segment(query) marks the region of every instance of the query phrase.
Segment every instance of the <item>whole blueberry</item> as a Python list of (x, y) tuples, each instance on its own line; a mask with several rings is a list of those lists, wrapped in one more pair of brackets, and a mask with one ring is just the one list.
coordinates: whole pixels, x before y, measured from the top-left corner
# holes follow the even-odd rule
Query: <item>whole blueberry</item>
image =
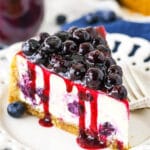
[(84, 42), (89, 41), (91, 37), (90, 36), (90, 35), (86, 30), (82, 29), (77, 29), (73, 32), (73, 36), (72, 34), (74, 40), (75, 40), (80, 43)]
[(53, 70), (58, 73), (60, 72), (64, 72), (63, 73), (67, 71), (67, 69), (68, 65), (69, 65), (67, 61), (63, 59), (64, 58), (60, 55), (53, 54), (51, 57), (50, 62), (49, 62), (52, 67)]
[(100, 21), (105, 22), (110, 22), (114, 21), (118, 18), (115, 12), (111, 10), (106, 10), (108, 11), (101, 11), (100, 16), (99, 17)]
[(104, 54), (98, 50), (96, 50), (89, 52), (87, 55), (87, 61), (90, 63), (95, 63), (93, 64), (98, 63), (103, 63), (105, 59), (105, 58)]
[(51, 51), (54, 52), (52, 51), (57, 50), (61, 48), (62, 44), (62, 42), (60, 38), (56, 36), (51, 36), (47, 38), (46, 38), (44, 42), (44, 46), (48, 48), (49, 48), (50, 53)]
[(61, 25), (65, 23), (66, 23), (67, 18), (66, 15), (62, 14), (58, 14), (60, 15), (56, 16), (56, 24)]
[(96, 48), (100, 51), (106, 56), (104, 57), (108, 57), (111, 56), (111, 50), (107, 47), (103, 45), (98, 45)]
[(10, 103), (7, 108), (7, 111), (9, 115), (15, 118), (21, 118), (19, 117), (23, 116), (23, 114), (24, 114), (26, 110), (25, 106), (22, 102), (18, 101), (15, 101), (17, 102)]
[(104, 38), (100, 36), (97, 37), (92, 40), (92, 43), (95, 48), (99, 45), (106, 45), (107, 44)]
[(109, 95), (115, 98), (119, 99), (123, 99), (127, 97), (127, 92), (126, 88), (122, 85), (117, 85), (115, 86), (109, 91)]
[(86, 27), (85, 30), (90, 34), (91, 38), (92, 39), (98, 37), (98, 33), (94, 27)]
[(86, 74), (85, 73), (85, 77), (86, 85), (91, 88), (95, 89), (99, 89), (100, 85), (101, 85), (104, 78), (104, 74), (100, 69), (96, 68), (89, 68)]
[(93, 50), (94, 48), (91, 43), (87, 42), (82, 43), (80, 44), (78, 54), (80, 55), (84, 55), (89, 52)]
[(60, 31), (55, 34), (55, 35), (61, 39), (62, 41), (63, 42), (67, 40), (71, 37), (71, 34), (68, 32), (64, 31)]
[(62, 50), (62, 54), (71, 54), (77, 51), (77, 46), (75, 42), (71, 40), (67, 40), (63, 43)]
[(90, 13), (85, 16), (86, 23), (90, 25), (98, 22), (99, 20), (99, 18), (97, 14), (95, 13)]
[(22, 50), (25, 55), (30, 56), (31, 55), (39, 49), (40, 45), (38, 41), (33, 39), (31, 39), (27, 41), (22, 44)]
[(72, 28), (71, 26), (68, 30), (69, 33), (73, 34), (74, 31), (78, 29), (78, 27), (74, 26)]
[(107, 57), (106, 56), (105, 61), (104, 63), (107, 68), (109, 68), (111, 66), (116, 64), (115, 60), (111, 57)]
[(122, 79), (120, 75), (112, 73), (113, 74), (108, 74), (107, 77), (105, 84), (105, 86), (107, 89), (111, 89), (114, 85), (121, 85), (122, 83)]
[(86, 70), (85, 66), (83, 65), (85, 64), (79, 63), (75, 63), (74, 65), (73, 63), (69, 71), (70, 75), (70, 78), (73, 80), (82, 80), (83, 76), (84, 77)]
[(42, 43), (43, 43), (46, 38), (50, 36), (47, 32), (42, 32), (41, 34), (40, 32), (39, 38), (40, 36), (39, 42)]
[(41, 50), (39, 52), (35, 53), (29, 58), (33, 63), (40, 64), (44, 64), (45, 65), (47, 63), (49, 55)]
[(123, 75), (123, 73), (121, 67), (117, 65), (113, 65), (109, 67), (108, 70), (108, 74), (113, 74), (111, 73), (117, 74), (121, 76)]
[(84, 63), (85, 61), (84, 56), (83, 55), (79, 55), (76, 53), (75, 53), (71, 56), (72, 62), (70, 63), (74, 64), (79, 63), (77, 62), (84, 64), (86, 63)]

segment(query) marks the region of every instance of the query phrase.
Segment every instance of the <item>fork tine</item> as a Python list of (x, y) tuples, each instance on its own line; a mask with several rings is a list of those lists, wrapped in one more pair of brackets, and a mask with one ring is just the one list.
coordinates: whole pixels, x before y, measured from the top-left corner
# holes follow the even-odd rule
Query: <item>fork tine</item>
[(126, 88), (127, 88), (129, 101), (135, 100), (136, 98), (129, 86), (125, 78), (123, 76), (123, 81)]
[(140, 89), (139, 89), (137, 84), (133, 78), (133, 77), (130, 72), (129, 69), (125, 63), (121, 64), (123, 65), (124, 73), (125, 76), (124, 76), (128, 84), (128, 85), (130, 88), (133, 94), (135, 95), (136, 99), (139, 99), (143, 97), (143, 95), (140, 91)]
[(132, 70), (130, 66), (128, 66), (130, 72), (134, 80), (138, 86), (140, 91), (144, 98), (145, 97), (147, 96), (147, 92), (146, 94), (144, 87), (143, 86), (143, 84), (141, 84), (141, 82), (138, 77), (134, 72), (133, 69)]
[(124, 84), (127, 89), (128, 93), (128, 98), (130, 102), (135, 101), (136, 101), (136, 97), (132, 91), (129, 85), (128, 84), (128, 83), (125, 77), (123, 75), (123, 80)]

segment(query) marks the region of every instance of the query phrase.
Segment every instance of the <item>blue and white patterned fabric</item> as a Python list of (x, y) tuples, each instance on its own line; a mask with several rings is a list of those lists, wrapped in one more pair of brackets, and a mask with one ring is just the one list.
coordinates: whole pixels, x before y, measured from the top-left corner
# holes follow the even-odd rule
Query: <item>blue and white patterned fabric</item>
[[(127, 34), (128, 36), (135, 37), (139, 37), (144, 38), (150, 41), (150, 22), (141, 23), (126, 21), (120, 18), (119, 18), (116, 20), (111, 22), (105, 23), (106, 22), (98, 21), (98, 22), (91, 25), (90, 26), (96, 26), (103, 25), (104, 25), (107, 31), (107, 32), (112, 33), (118, 33)], [(62, 27), (63, 30), (67, 30), (68, 28), (72, 26), (83, 27), (89, 26), (88, 24), (87, 25), (86, 19), (86, 15), (78, 19), (64, 25)], [(99, 11), (95, 12), (94, 13), (99, 17), (101, 17), (101, 12)]]

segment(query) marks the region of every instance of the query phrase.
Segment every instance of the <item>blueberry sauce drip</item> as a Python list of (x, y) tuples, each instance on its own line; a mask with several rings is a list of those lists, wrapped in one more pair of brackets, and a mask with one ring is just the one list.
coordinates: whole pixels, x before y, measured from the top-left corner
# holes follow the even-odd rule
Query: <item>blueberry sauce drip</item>
[(39, 121), (40, 124), (45, 127), (49, 127), (53, 126), (51, 119), (50, 109), (49, 104), (49, 98), (50, 88), (50, 84), (48, 84), (50, 79), (50, 74), (49, 74), (44, 70), (43, 69), (44, 83), (44, 87), (43, 92), (41, 98), (41, 102), (43, 103), (44, 117), (45, 118), (41, 118)]

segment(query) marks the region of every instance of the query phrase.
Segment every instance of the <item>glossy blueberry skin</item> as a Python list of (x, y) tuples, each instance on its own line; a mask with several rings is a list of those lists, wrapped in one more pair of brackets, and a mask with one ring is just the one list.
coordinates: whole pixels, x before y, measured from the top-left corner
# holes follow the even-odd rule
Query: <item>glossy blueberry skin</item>
[(80, 44), (78, 54), (80, 55), (84, 55), (90, 51), (94, 50), (94, 47), (92, 46), (93, 45), (88, 42), (85, 42)]
[(66, 40), (63, 44), (62, 49), (62, 54), (71, 54), (77, 51), (77, 45), (74, 41), (70, 40)]
[(103, 73), (100, 69), (96, 68), (89, 68), (85, 76), (86, 85), (91, 88), (98, 89), (99, 89), (100, 86), (104, 78), (104, 74)]
[(62, 42), (60, 38), (56, 36), (51, 36), (47, 38), (44, 42), (45, 47), (49, 47), (51, 49), (59, 49), (61, 46)]
[(98, 37), (99, 34), (98, 33), (93, 27), (86, 27), (85, 30), (90, 34), (91, 38), (92, 39)]
[(66, 23), (67, 18), (66, 15), (62, 14), (59, 14), (56, 18), (56, 24), (61, 25), (65, 23)]
[(82, 80), (82, 79), (85, 74), (86, 70), (85, 66), (81, 63), (76, 63), (75, 65), (74, 63), (70, 69), (69, 74), (70, 72), (70, 78), (73, 80)]
[(34, 63), (39, 64), (46, 64), (47, 62), (48, 56), (44, 51), (40, 50), (38, 53), (34, 53), (29, 59)]
[(121, 85), (122, 83), (122, 77), (120, 75), (113, 73), (112, 74), (108, 74), (105, 84), (105, 86), (107, 89), (111, 89), (113, 86), (117, 85)]
[(105, 59), (105, 57), (103, 53), (98, 50), (96, 50), (89, 52), (87, 55), (87, 62), (94, 63), (92, 64), (99, 63), (103, 63)]
[(115, 98), (119, 99), (123, 99), (127, 98), (127, 92), (126, 88), (122, 85), (116, 85), (118, 86), (114, 86), (109, 92), (109, 95)]
[(123, 74), (121, 67), (117, 65), (111, 65), (113, 66), (109, 67), (108, 72), (110, 74), (114, 73), (119, 75), (122, 76)]
[(79, 43), (85, 42), (90, 40), (90, 38), (91, 38), (89, 33), (85, 30), (81, 29), (77, 29), (73, 32), (73, 36), (72, 34), (74, 40)]
[(26, 110), (25, 106), (22, 102), (16, 101), (17, 102), (10, 103), (7, 107), (7, 111), (10, 116), (15, 118), (19, 118), (22, 117)]
[(45, 39), (49, 37), (50, 35), (46, 32), (42, 32), (41, 34), (40, 32), (39, 38), (40, 36), (39, 43), (43, 43)]
[(77, 29), (79, 28), (75, 26), (73, 26), (69, 28), (68, 31), (70, 34), (74, 34), (72, 33)]
[(22, 50), (25, 55), (29, 56), (33, 54), (33, 53), (37, 51), (40, 46), (39, 42), (33, 39), (31, 39), (22, 44)]
[(111, 57), (107, 57), (106, 56), (105, 61), (104, 63), (107, 68), (109, 68), (111, 66), (116, 64), (115, 60)]
[(64, 31), (60, 31), (56, 33), (55, 36), (59, 37), (62, 41), (63, 42), (67, 40), (71, 37), (71, 33)]

